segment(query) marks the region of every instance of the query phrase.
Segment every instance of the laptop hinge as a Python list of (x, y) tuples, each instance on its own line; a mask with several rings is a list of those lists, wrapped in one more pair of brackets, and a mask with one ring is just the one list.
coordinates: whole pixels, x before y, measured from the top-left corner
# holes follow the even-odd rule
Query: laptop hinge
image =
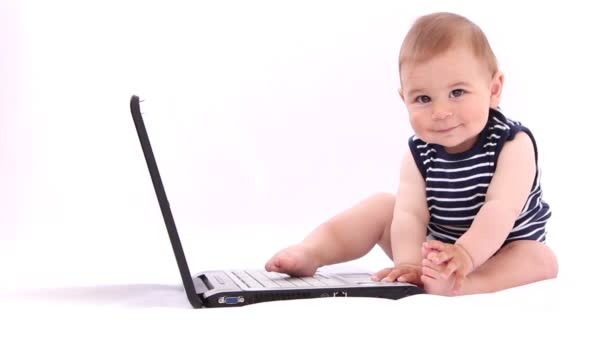
[(214, 287), (204, 274), (199, 276), (193, 278), (193, 279), (195, 290), (197, 294), (201, 294), (206, 292), (214, 288)]

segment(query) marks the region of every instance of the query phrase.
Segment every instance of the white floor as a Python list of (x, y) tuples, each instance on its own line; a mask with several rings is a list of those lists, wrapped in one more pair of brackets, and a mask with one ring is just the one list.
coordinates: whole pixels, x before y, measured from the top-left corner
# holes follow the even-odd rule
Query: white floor
[[(308, 340), (313, 336), (362, 339), (415, 338), (470, 340), (501, 340), (565, 337), (569, 340), (573, 338), (607, 336), (602, 331), (602, 311), (607, 305), (603, 276), (592, 276), (595, 269), (565, 248), (558, 252), (562, 266), (558, 279), (529, 285), (492, 294), (450, 298), (426, 295), (409, 297), (396, 301), (365, 298), (319, 299), (264, 303), (238, 308), (193, 310), (186, 299), (165, 237), (157, 231), (146, 237), (116, 242), (114, 248), (108, 238), (88, 247), (89, 253), (68, 256), (66, 250), (83, 251), (79, 248), (61, 247), (57, 240), (50, 239), (30, 247), (39, 248), (39, 253), (20, 260), (26, 253), (3, 253), (3, 264), (15, 267), (4, 267), (3, 288), (0, 294), (0, 315), (5, 323), (1, 334), (11, 336), (11, 340), (28, 340), (35, 338), (74, 340), (86, 339), (161, 337), (199, 337), (205, 331), (217, 337), (226, 332), (233, 338), (250, 338)], [(197, 250), (193, 249), (194, 241), (204, 241), (204, 236), (190, 234), (185, 242), (192, 271), (240, 265), (257, 268), (277, 242), (260, 244), (260, 248), (243, 249), (240, 253), (226, 251), (213, 244)], [(386, 265), (387, 259), (375, 249), (370, 255), (358, 261), (336, 266), (330, 269), (373, 269)], [(233, 246), (237, 249), (252, 244), (252, 233)], [(64, 254), (51, 253), (55, 247), (64, 248)], [(131, 244), (130, 253), (122, 249), (123, 244)], [(263, 234), (259, 226), (256, 234)]]

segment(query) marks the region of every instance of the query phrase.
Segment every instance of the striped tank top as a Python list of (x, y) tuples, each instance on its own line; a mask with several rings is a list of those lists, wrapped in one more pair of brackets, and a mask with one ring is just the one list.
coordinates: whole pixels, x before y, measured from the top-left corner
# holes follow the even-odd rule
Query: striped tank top
[(533, 143), (537, 165), (534, 182), (526, 202), (504, 244), (516, 240), (535, 240), (544, 243), (546, 236), (545, 225), (551, 215), (550, 206), (543, 200), (540, 182), (540, 171), (538, 165), (538, 154), (536, 142), (531, 132), (519, 122), (508, 119), (498, 109), (490, 109), (489, 119), (477, 142), (470, 150), (460, 153), (450, 154), (440, 145), (426, 143), (414, 135), (409, 140), (409, 146), (415, 161), (425, 181), (427, 201), (430, 217), (427, 233), (430, 239), (436, 239), (446, 243), (453, 243), (468, 230), (481, 207), (485, 202), (486, 193), (495, 171), (499, 154), (506, 142), (513, 139), (518, 132), (524, 132), (529, 135)]

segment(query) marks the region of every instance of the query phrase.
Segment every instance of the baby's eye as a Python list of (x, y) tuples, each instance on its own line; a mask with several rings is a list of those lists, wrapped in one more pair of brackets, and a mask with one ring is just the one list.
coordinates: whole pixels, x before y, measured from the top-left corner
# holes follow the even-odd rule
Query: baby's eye
[(429, 96), (425, 95), (422, 95), (415, 98), (415, 102), (420, 103), (427, 103), (431, 100)]
[(450, 92), (450, 97), (458, 97), (462, 96), (465, 92), (463, 89), (455, 89)]

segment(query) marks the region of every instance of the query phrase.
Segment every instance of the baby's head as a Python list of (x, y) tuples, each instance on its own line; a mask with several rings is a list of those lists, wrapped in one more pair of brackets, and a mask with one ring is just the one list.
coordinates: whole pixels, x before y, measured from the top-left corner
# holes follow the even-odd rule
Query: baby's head
[(399, 69), (401, 85), (399, 92), (410, 114), (410, 121), (416, 135), (427, 142), (443, 145), (450, 153), (462, 152), (472, 147), (487, 122), (489, 109), (498, 107), (504, 78), (497, 65), (496, 58), (482, 30), (475, 24), (466, 18), (456, 14), (442, 12), (430, 14), (417, 19), (403, 41), (399, 57)]

